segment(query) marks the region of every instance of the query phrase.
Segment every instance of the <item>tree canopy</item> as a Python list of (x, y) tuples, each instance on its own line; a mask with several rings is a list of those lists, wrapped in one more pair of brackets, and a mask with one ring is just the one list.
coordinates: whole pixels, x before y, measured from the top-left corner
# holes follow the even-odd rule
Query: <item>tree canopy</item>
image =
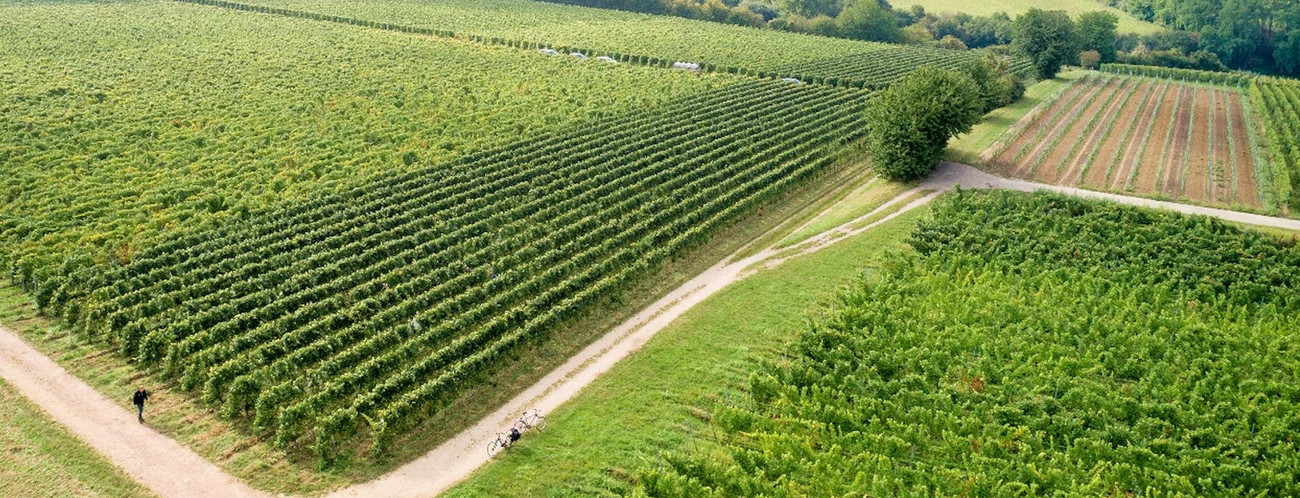
[(966, 74), (926, 66), (914, 72), (902, 81), (872, 99), (867, 110), (867, 128), (866, 146), (876, 173), (891, 180), (910, 181), (927, 176), (939, 162), (941, 153), (951, 137), (968, 132), (983, 114), (983, 104), (978, 83)]
[(1062, 65), (1072, 62), (1078, 54), (1074, 23), (1064, 11), (1048, 11), (1032, 8), (1016, 19), (1013, 26), (1012, 47), (1019, 53), (1032, 59), (1039, 79), (1050, 79), (1055, 77)]

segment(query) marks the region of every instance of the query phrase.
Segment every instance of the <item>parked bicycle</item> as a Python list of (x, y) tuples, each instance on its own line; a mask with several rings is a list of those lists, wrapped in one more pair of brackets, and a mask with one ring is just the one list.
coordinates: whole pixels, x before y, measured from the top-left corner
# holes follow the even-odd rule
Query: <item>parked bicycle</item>
[(487, 449), (490, 458), (494, 458), (498, 453), (508, 448), (518, 441), (522, 436), (526, 432), (533, 429), (540, 431), (544, 429), (546, 425), (546, 417), (541, 414), (540, 410), (536, 409), (524, 412), (514, 423), (508, 431), (499, 433), (494, 441), (490, 442)]

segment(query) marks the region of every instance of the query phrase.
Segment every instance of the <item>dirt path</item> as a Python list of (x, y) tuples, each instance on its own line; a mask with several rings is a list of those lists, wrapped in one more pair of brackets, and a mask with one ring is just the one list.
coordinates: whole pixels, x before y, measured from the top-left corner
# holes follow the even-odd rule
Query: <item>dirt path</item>
[[(162, 497), (249, 497), (266, 496), (227, 474), (188, 448), (136, 421), (133, 413), (105, 397), (20, 339), (16, 333), (0, 326), (0, 375), (37, 406), (138, 482)], [(130, 392), (121, 394), (123, 398), (130, 396)]]
[[(801, 243), (779, 251), (770, 247), (749, 257), (723, 260), (618, 326), (493, 413), (429, 453), (377, 479), (337, 491), (332, 497), (420, 497), (440, 494), (489, 461), (485, 446), (524, 410), (536, 408), (548, 413), (556, 409), (695, 305), (734, 282), (747, 276), (754, 265), (776, 266), (793, 256), (812, 253), (875, 227), (927, 203), (957, 185), (967, 188), (991, 188), (1024, 191), (1048, 190), (1069, 195), (1215, 217), (1231, 221), (1300, 230), (1300, 221), (1111, 194), (1003, 178), (964, 165), (944, 162), (925, 183), (894, 198), (872, 212)], [(163, 497), (246, 496), (267, 496), (232, 478), (194, 452), (132, 420), (132, 415), (23, 342), (14, 332), (0, 327), (0, 375), (58, 422), (66, 426), (129, 475)], [(869, 225), (853, 228), (887, 210), (892, 212)], [(921, 198), (914, 197), (927, 189), (934, 192)]]

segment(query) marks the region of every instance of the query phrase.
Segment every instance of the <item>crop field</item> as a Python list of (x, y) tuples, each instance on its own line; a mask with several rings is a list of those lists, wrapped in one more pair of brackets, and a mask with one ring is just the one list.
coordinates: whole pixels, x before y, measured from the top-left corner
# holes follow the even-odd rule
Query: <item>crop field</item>
[(983, 155), (993, 169), (1009, 176), (1048, 183), (1229, 206), (1272, 211), (1279, 209), (1271, 174), (1263, 165), (1261, 140), (1246, 94), (1238, 88), (1186, 83), (1169, 79), (1154, 79), (1107, 75), (1097, 75), (1080, 81), (1044, 103), (1011, 129)]
[(1267, 138), (1269, 154), (1272, 158), (1273, 166), (1270, 171), (1278, 190), (1278, 196), (1281, 202), (1288, 202), (1292, 209), (1300, 210), (1300, 83), (1294, 80), (1272, 79), (1259, 79), (1252, 84), (1251, 91), (1252, 98), (1255, 102), (1263, 121), (1263, 135)]
[(1293, 496), (1300, 492), (1300, 455), (1294, 442), (1300, 354), (1294, 346), (1300, 326), (1300, 249), (1266, 235), (1244, 231), (1221, 222), (1044, 194), (964, 191), (938, 200), (932, 220), (920, 222), (909, 241), (920, 255), (895, 258), (845, 290), (827, 315), (800, 329), (788, 347), (752, 368), (746, 390), (697, 408), (712, 425), (696, 432), (699, 441), (643, 463), (638, 481), (645, 496), (813, 496), (963, 494), (974, 496), (1075, 495)]
[(288, 446), (310, 429), (319, 443), (354, 433), (359, 424), (369, 425), (378, 447), (468, 387), (472, 378), (500, 358), (619, 291), (771, 197), (833, 166), (842, 143), (857, 138), (865, 92), (772, 82), (737, 85), (660, 109), (490, 149), (440, 167), (393, 177), (219, 230), (181, 237), (143, 251), (101, 286), (90, 284), (85, 316), (91, 331), (119, 343), (123, 353), (173, 373), (231, 416), (249, 412), (258, 428), (274, 428), (279, 443)]
[(222, 225), (265, 209), (307, 201), (377, 177), (408, 172), (547, 129), (562, 127), (586, 118), (648, 109), (673, 98), (705, 92), (739, 80), (726, 75), (697, 75), (644, 67), (612, 67), (568, 59), (550, 59), (516, 50), (169, 2), (31, 3), (0, 5), (0, 159), (0, 263), (21, 273), (25, 284), (46, 279), (53, 266), (124, 262), (168, 233)]
[[(335, 20), (387, 23), (393, 29), (420, 29), (490, 43), (560, 49), (561, 53), (578, 52), (591, 56), (604, 55), (623, 61), (665, 65), (678, 61), (693, 62), (724, 72), (785, 76), (837, 85), (881, 89), (922, 65), (953, 67), (962, 62), (983, 55), (983, 51), (956, 51), (883, 44), (743, 27), (670, 17), (523, 0), (455, 0), (432, 2), (420, 0), (325, 0), (250, 0), (223, 5), (258, 6), (328, 16)], [(1014, 71), (1028, 71), (1030, 60), (1016, 57), (1012, 63)], [(213, 0), (187, 0), (201, 3)]]

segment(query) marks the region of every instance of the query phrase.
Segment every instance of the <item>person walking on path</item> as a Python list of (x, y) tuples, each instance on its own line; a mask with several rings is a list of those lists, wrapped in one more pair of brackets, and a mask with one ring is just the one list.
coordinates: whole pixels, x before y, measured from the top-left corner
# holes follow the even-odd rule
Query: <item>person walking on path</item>
[(143, 412), (145, 401), (149, 398), (149, 394), (141, 385), (133, 396), (133, 403), (137, 408), (138, 423), (143, 423)]

